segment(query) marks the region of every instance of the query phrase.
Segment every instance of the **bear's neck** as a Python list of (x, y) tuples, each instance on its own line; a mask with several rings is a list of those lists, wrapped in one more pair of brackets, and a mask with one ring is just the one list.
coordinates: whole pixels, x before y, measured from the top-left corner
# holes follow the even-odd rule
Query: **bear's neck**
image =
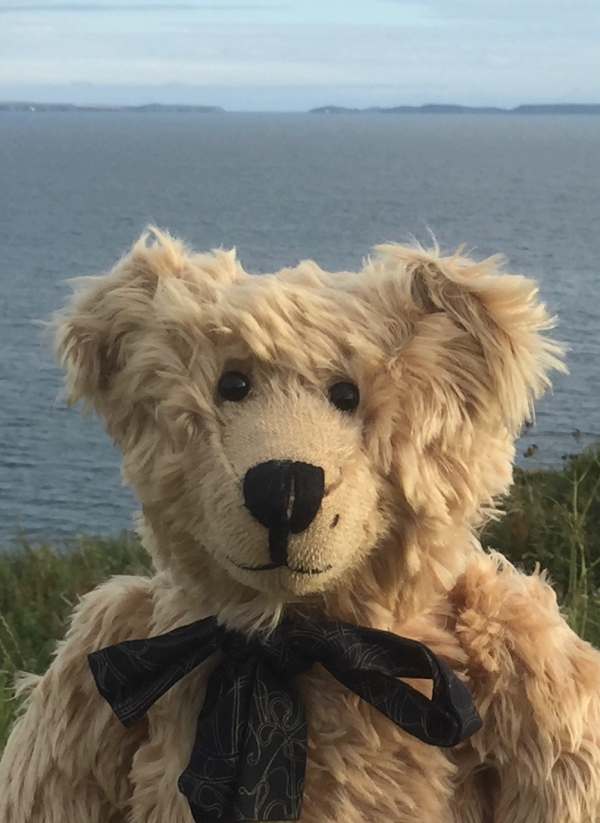
[(412, 537), (392, 535), (342, 587), (322, 595), (322, 612), (328, 617), (384, 630), (395, 631), (400, 626), (427, 612), (434, 611), (440, 602), (447, 599), (473, 552), (482, 550), (468, 525), (450, 527), (446, 526), (441, 532), (415, 533)]
[[(468, 525), (446, 526), (438, 534), (435, 530), (415, 532), (412, 537), (393, 535), (377, 548), (361, 567), (348, 575), (332, 590), (296, 600), (286, 601), (251, 589), (235, 581), (207, 556), (194, 580), (174, 561), (183, 548), (179, 540), (176, 553), (167, 548), (168, 537), (146, 527), (142, 529), (142, 538), (164, 583), (161, 590), (170, 603), (163, 606), (173, 627), (214, 614), (229, 627), (248, 632), (274, 627), (285, 614), (292, 615), (299, 611), (317, 616), (395, 632), (405, 623), (439, 606), (453, 588), (473, 552), (482, 550)], [(198, 552), (204, 551), (197, 544), (185, 548), (198, 562)]]

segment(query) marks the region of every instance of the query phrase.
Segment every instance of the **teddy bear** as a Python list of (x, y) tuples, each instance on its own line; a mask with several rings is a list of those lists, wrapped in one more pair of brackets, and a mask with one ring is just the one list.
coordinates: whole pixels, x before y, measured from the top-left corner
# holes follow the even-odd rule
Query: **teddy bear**
[[(248, 274), (231, 250), (199, 254), (166, 232), (151, 228), (106, 275), (79, 279), (71, 304), (57, 317), (57, 351), (67, 373), (68, 398), (99, 414), (123, 456), (123, 475), (141, 503), (138, 532), (153, 561), (153, 576), (115, 576), (82, 598), (47, 673), (26, 679), (27, 701), (4, 752), (0, 772), (0, 823), (189, 823), (193, 821), (298, 819), (305, 823), (593, 823), (600, 821), (600, 654), (568, 628), (544, 572), (525, 575), (496, 552), (483, 550), (477, 535), (511, 484), (516, 436), (562, 361), (562, 348), (546, 335), (553, 325), (530, 279), (503, 272), (502, 260), (392, 244), (378, 246), (359, 272), (327, 272), (310, 259), (272, 274)], [(255, 738), (269, 755), (268, 781), (278, 781), (279, 793), (268, 806), (264, 779), (238, 789), (232, 783), (227, 736)], [(211, 803), (221, 787), (257, 804), (253, 811)], [(263, 750), (245, 748), (234, 766), (251, 770)], [(274, 738), (276, 724), (289, 730)]]

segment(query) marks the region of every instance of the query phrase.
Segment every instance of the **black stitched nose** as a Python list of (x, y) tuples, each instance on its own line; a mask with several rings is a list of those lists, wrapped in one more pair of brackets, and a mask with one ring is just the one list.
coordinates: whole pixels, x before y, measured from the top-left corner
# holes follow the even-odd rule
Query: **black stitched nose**
[(271, 555), (273, 560), (281, 563), (285, 562), (287, 540), (290, 533), (299, 533), (306, 529), (314, 519), (319, 510), (324, 494), (325, 481), (323, 468), (301, 462), (278, 460), (272, 460), (257, 465), (249, 470), (245, 476), (243, 486), (245, 505), (256, 519), (269, 530)]

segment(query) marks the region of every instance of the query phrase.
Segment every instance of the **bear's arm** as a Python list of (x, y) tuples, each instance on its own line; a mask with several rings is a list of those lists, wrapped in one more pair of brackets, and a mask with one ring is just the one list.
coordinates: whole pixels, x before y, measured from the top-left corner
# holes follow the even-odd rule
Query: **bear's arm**
[(125, 820), (125, 802), (128, 795), (128, 777), (134, 752), (145, 732), (144, 723), (125, 731), (97, 690), (87, 662), (87, 653), (120, 640), (147, 635), (152, 615), (151, 581), (145, 578), (121, 576), (113, 578), (84, 597), (75, 611), (65, 640), (60, 643), (54, 660), (45, 675), (37, 679), (28, 700), (26, 710), (14, 727), (0, 764), (0, 823), (120, 823)]
[(468, 658), (468, 674), (483, 721), (483, 729), (471, 739), (480, 763), (492, 768), (498, 777), (494, 801), (495, 823), (598, 823), (600, 819), (600, 653), (570, 630), (558, 609), (555, 593), (541, 574), (523, 575), (498, 553), (477, 556), (465, 571), (452, 594), (457, 617), (456, 631)]

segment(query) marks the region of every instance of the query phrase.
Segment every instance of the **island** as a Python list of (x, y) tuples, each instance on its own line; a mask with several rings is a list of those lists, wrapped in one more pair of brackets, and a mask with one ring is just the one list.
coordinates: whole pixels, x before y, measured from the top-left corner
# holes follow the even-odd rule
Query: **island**
[(218, 106), (175, 104), (163, 104), (153, 103), (138, 105), (83, 105), (64, 103), (45, 103), (21, 101), (12, 101), (4, 102), (0, 101), (0, 112), (73, 112), (77, 111), (96, 112), (119, 112), (152, 113), (156, 112), (163, 113), (224, 113), (225, 109)]
[(353, 108), (334, 105), (327, 105), (311, 109), (309, 113), (326, 115), (335, 114), (363, 114), (367, 113), (386, 114), (522, 114), (531, 115), (554, 114), (600, 114), (600, 104), (583, 104), (567, 103), (565, 104), (522, 104), (513, 108), (505, 108), (490, 106), (473, 107), (455, 104), (427, 104), (419, 106), (402, 105), (390, 107)]

